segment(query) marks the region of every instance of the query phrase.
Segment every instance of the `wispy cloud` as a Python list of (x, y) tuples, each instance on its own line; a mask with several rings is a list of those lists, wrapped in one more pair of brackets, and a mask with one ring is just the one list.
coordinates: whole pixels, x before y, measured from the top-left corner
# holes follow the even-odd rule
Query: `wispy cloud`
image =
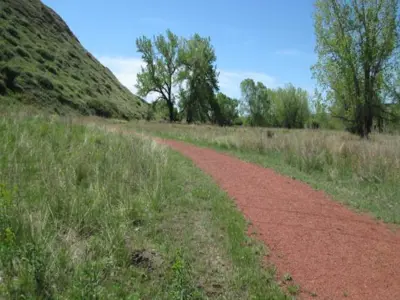
[[(100, 62), (111, 70), (121, 83), (129, 89), (132, 93), (136, 94), (137, 90), (135, 86), (137, 78), (137, 74), (141, 71), (141, 67), (145, 65), (140, 58), (134, 57), (123, 57), (103, 56), (99, 56), (98, 58)], [(157, 94), (149, 94), (146, 98), (147, 102), (152, 102), (157, 98)]]
[[(137, 74), (141, 71), (141, 67), (145, 65), (139, 57), (125, 57), (103, 56), (98, 56), (99, 61), (110, 69), (122, 84), (126, 86), (132, 93), (137, 93), (136, 85)], [(275, 77), (264, 73), (247, 71), (235, 71), (220, 69), (219, 72), (219, 82), (221, 91), (231, 97), (240, 98), (241, 93), (240, 90), (240, 84), (244, 79), (249, 78), (263, 83), (270, 88), (275, 88), (281, 85)], [(145, 99), (151, 102), (157, 98), (157, 94), (151, 94)]]

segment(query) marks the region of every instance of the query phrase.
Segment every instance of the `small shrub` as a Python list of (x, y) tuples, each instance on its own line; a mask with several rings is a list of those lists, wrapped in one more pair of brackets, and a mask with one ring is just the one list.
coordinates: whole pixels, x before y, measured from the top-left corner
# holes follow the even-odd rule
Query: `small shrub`
[(24, 18), (21, 18), (21, 16), (18, 20), (19, 23), (26, 28), (29, 28), (30, 26), (30, 24), (28, 20)]
[(16, 84), (15, 80), (19, 75), (20, 77), (21, 72), (17, 69), (9, 66), (6, 66), (2, 68), (0, 72), (4, 75), (5, 79), (4, 82), (7, 87), (13, 91), (18, 92), (22, 90), (22, 88)]
[(0, 61), (8, 61), (12, 59), (15, 55), (15, 53), (9, 49), (7, 48), (2, 48), (4, 47), (0, 48)]
[(48, 90), (53, 90), (54, 88), (54, 86), (51, 80), (46, 77), (39, 75), (37, 78), (37, 80), (41, 87)]
[(45, 66), (46, 70), (55, 75), (59, 74), (58, 73), (57, 71), (54, 67), (47, 65)]
[(80, 60), (80, 59), (73, 51), (69, 50), (68, 53), (69, 56), (73, 59), (75, 59)]
[(243, 124), (243, 119), (241, 118), (236, 118), (234, 121), (234, 125), (237, 126), (242, 126)]
[(91, 111), (91, 114), (96, 115), (102, 117), (109, 118), (113, 117), (117, 115), (118, 108), (116, 107), (114, 103), (104, 101), (104, 99), (101, 99), (91, 96), (91, 98), (88, 102), (88, 106)]
[(44, 60), (43, 62), (39, 64), (38, 69), (39, 69), (44, 72), (46, 72), (46, 68)]
[(30, 56), (30, 55), (26, 50), (19, 46), (16, 49), (16, 53), (20, 55), (21, 57), (25, 58), (29, 58)]
[(7, 88), (3, 80), (0, 79), (0, 95), (5, 95), (7, 92)]
[(98, 81), (96, 77), (92, 75), (90, 75), (90, 77), (92, 80), (93, 81), (96, 83), (98, 83)]
[[(84, 91), (87, 95), (91, 97), (95, 97), (95, 94), (94, 94), (92, 89), (88, 88), (85, 88)], [(104, 102), (104, 101), (105, 100), (101, 101)]]
[(20, 39), (20, 36), (17, 30), (13, 27), (7, 27), (7, 31), (9, 34), (17, 39)]
[(55, 56), (49, 52), (41, 48), (37, 49), (36, 48), (36, 52), (44, 59), (49, 61), (53, 61), (55, 60)]
[(289, 285), (287, 288), (288, 292), (292, 295), (297, 295), (299, 293), (300, 289), (301, 288), (297, 285)]
[(1, 10), (0, 12), (0, 19), (5, 19), (6, 21), (7, 17), (7, 14), (2, 12)]
[(19, 87), (24, 88), (34, 88), (38, 86), (37, 82), (35, 80), (30, 73), (26, 72), (23, 72), (15, 79), (14, 84)]
[(72, 74), (71, 77), (76, 80), (79, 81), (81, 81), (81, 77), (75, 74)]
[(274, 137), (274, 132), (270, 130), (267, 130), (267, 137), (270, 138)]
[(8, 16), (12, 14), (13, 12), (11, 8), (9, 7), (7, 7), (3, 9), (5, 15)]
[(11, 36), (6, 34), (5, 33), (4, 38), (7, 42), (8, 40), (8, 43), (16, 47), (16, 46), (20, 45), (19, 44), (18, 40), (17, 40)]

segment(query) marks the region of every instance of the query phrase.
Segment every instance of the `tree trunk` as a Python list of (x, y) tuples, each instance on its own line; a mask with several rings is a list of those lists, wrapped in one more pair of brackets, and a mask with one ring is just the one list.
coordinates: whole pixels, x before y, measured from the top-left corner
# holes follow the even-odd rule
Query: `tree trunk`
[(167, 104), (169, 112), (169, 121), (172, 122), (175, 120), (174, 115), (174, 107), (172, 101), (167, 101)]
[(188, 124), (191, 124), (193, 121), (193, 115), (192, 110), (190, 107), (187, 111), (187, 115), (186, 120)]

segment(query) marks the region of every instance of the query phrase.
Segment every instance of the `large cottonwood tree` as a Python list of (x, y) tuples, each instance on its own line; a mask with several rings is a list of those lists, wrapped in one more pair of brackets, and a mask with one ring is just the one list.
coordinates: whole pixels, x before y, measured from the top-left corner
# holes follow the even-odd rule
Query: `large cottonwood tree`
[(313, 68), (315, 76), (326, 92), (328, 98), (333, 99), (333, 106), (337, 107), (338, 117), (344, 120), (349, 130), (363, 137), (368, 137), (374, 121), (383, 117), (385, 110), (384, 100), (382, 93), (386, 76), (394, 71), (396, 56), (399, 45), (398, 27), (399, 23), (398, 14), (399, 5), (398, 0), (317, 0), (315, 4), (315, 12), (314, 16), (316, 39), (316, 52), (318, 56), (318, 62)]

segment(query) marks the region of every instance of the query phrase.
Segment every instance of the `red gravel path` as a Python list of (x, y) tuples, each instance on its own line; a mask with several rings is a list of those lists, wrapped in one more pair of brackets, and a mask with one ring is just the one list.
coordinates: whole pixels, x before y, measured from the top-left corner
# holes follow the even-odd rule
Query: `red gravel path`
[(317, 299), (361, 299), (365, 300), (382, 299), (400, 300), (400, 232), (395, 233), (389, 230), (387, 226), (364, 215), (357, 214), (349, 210), (342, 205), (332, 201), (322, 192), (316, 191), (306, 184), (278, 174), (273, 171), (209, 149), (201, 148), (177, 141), (163, 140), (162, 142), (192, 159), (199, 168), (211, 175), (222, 188), (234, 199), (241, 210), (257, 229), (261, 238), (271, 251), (270, 260), (276, 265), (280, 274), (290, 273), (295, 281), (300, 284), (303, 291), (300, 297), (309, 299), (311, 292), (317, 293)]

